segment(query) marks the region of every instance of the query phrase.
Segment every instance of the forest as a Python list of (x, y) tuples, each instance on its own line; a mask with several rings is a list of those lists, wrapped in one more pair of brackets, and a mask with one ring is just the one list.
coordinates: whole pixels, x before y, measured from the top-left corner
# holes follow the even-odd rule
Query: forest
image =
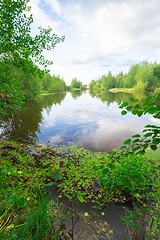
[(107, 75), (103, 75), (97, 80), (92, 80), (90, 84), (89, 85), (90, 90), (95, 91), (102, 91), (111, 89), (116, 88), (132, 88), (136, 91), (142, 91), (147, 92), (151, 91), (151, 92), (160, 87), (160, 64), (154, 63), (155, 64), (146, 62), (148, 61), (144, 61), (133, 65), (132, 64), (129, 70), (128, 73), (124, 74), (121, 72), (115, 76), (109, 71)]

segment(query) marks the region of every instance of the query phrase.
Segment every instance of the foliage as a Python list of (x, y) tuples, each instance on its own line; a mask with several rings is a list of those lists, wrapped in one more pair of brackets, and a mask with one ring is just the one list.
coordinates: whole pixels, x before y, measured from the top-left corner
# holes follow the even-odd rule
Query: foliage
[(17, 213), (20, 215), (15, 219), (11, 221), (14, 222), (4, 229), (5, 230), (0, 233), (0, 236), (4, 239), (15, 239), (17, 238), (21, 240), (27, 239), (31, 239), (35, 240), (40, 239), (53, 239), (58, 240), (60, 239), (55, 228), (56, 227), (54, 221), (54, 215), (52, 211), (52, 206), (53, 202), (52, 201), (50, 202), (48, 198), (47, 193), (40, 190), (36, 190), (33, 195), (32, 191), (29, 198), (28, 196), (27, 201), (25, 199), (25, 205), (21, 205), (20, 208), (24, 210), (18, 210), (14, 208), (12, 210), (14, 214)]
[(0, 213), (4, 221), (6, 215), (9, 219), (6, 223), (1, 232), (0, 235), (4, 239), (38, 239), (43, 236), (48, 239), (56, 239), (48, 237), (52, 234), (48, 231), (51, 225), (54, 232), (54, 224), (53, 217), (50, 219), (51, 215), (50, 208), (48, 203), (48, 198), (41, 192), (44, 190), (37, 190), (44, 185), (44, 181), (48, 174), (47, 171), (43, 172), (39, 169), (34, 167), (38, 164), (32, 155), (27, 154), (28, 147), (22, 144), (14, 143), (13, 144), (2, 141), (0, 147), (1, 147), (0, 152), (2, 162), (1, 169), (1, 177), (0, 181), (1, 187), (1, 208)]
[[(147, 207), (143, 202), (142, 208), (135, 208), (134, 213), (130, 212), (128, 218), (123, 218), (124, 223), (128, 225), (131, 229), (135, 229), (138, 234), (136, 238), (140, 238), (143, 235), (149, 239), (152, 239), (152, 237), (159, 237), (160, 233), (158, 228), (159, 210), (159, 205), (160, 201), (159, 194), (159, 190), (155, 190), (155, 187), (149, 194), (145, 192), (143, 193), (147, 196), (148, 202)], [(116, 152), (113, 152), (112, 156), (120, 158), (127, 155), (130, 157), (136, 153), (137, 156), (144, 155), (148, 147), (155, 151), (159, 145), (160, 141), (160, 127), (155, 125), (146, 125), (143, 131), (144, 134), (142, 138), (138, 133), (131, 137), (134, 139), (127, 139), (124, 143), (125, 146), (122, 146), (120, 154), (116, 156)], [(129, 99), (136, 104), (133, 105), (129, 105), (128, 102), (123, 102), (120, 108), (126, 108), (121, 113), (123, 115), (127, 114), (127, 111), (132, 111), (132, 114), (136, 115), (141, 116), (148, 113), (152, 115), (155, 119), (160, 119), (160, 95), (157, 91), (142, 100), (142, 102), (139, 102), (139, 99), (133, 99), (135, 98)], [(159, 175), (160, 177), (159, 167), (157, 166), (156, 174), (153, 178), (153, 182), (151, 185), (158, 187), (159, 188), (160, 184), (160, 180)], [(149, 219), (149, 224), (144, 226), (144, 223), (146, 223), (146, 219)], [(135, 223), (135, 219), (141, 226), (141, 228), (137, 227), (137, 223)], [(148, 227), (148, 236), (146, 236), (146, 227)], [(150, 161), (153, 161), (152, 156)], [(139, 175), (137, 181), (140, 179)]]
[[(156, 150), (160, 142), (160, 127), (155, 125), (146, 125), (144, 130), (143, 131), (144, 134), (142, 138), (139, 134), (132, 136), (134, 140), (128, 139), (123, 143), (127, 146), (124, 146), (120, 149), (125, 149), (125, 154), (130, 152), (137, 151), (142, 154), (144, 153), (146, 148), (150, 147), (152, 150)], [(151, 114), (154, 118), (159, 119), (160, 119), (160, 94), (156, 92), (155, 93), (143, 99), (141, 104), (138, 99), (131, 98), (130, 100), (136, 104), (133, 106), (129, 105), (128, 102), (123, 102), (120, 107), (120, 108), (124, 108), (126, 109), (122, 111), (122, 115), (128, 114), (127, 113), (127, 111), (132, 111), (132, 114), (136, 115), (139, 117), (143, 115), (141, 114), (147, 114), (147, 113)]]
[[(114, 150), (112, 154), (108, 156), (108, 163), (101, 166), (102, 173), (99, 175), (101, 182), (104, 186), (105, 191), (113, 196), (117, 195), (119, 200), (120, 196), (121, 196), (123, 200), (131, 198), (134, 202), (136, 198), (140, 204), (142, 208), (139, 207), (134, 209), (130, 215), (125, 217), (127, 218), (123, 221), (132, 229), (136, 230), (136, 236), (140, 236), (136, 239), (140, 239), (142, 235), (146, 235), (143, 230), (147, 231), (147, 238), (151, 240), (154, 235), (159, 238), (160, 234), (158, 229), (159, 209), (159, 204), (160, 200), (159, 195), (160, 180), (159, 163), (158, 156), (156, 166), (154, 160), (154, 156), (148, 155), (150, 151), (155, 150), (158, 148), (160, 141), (160, 127), (157, 125), (147, 125), (143, 131), (143, 136), (136, 134), (132, 136), (132, 139), (125, 140), (124, 145), (118, 151)], [(144, 114), (151, 114), (155, 120), (160, 118), (160, 93), (155, 92), (140, 100), (133, 97), (123, 102), (120, 106), (122, 110), (121, 114), (124, 115), (131, 111), (133, 115), (140, 117)], [(149, 225), (142, 226), (141, 224), (146, 218), (149, 219)], [(111, 186), (111, 189), (105, 189), (105, 186)], [(140, 225), (142, 230), (138, 230)], [(145, 86), (141, 79), (141, 83)], [(147, 151), (148, 148), (152, 150)], [(146, 163), (146, 157), (148, 158)], [(143, 211), (145, 207), (146, 211)]]
[(42, 84), (41, 91), (52, 93), (56, 93), (65, 92), (66, 90), (66, 84), (62, 78), (60, 78), (59, 74), (57, 77), (53, 75), (52, 77), (48, 72), (42, 79)]
[(81, 89), (82, 83), (82, 82), (77, 80), (77, 78), (73, 78), (75, 79), (72, 79), (71, 86), (71, 88), (76, 88)]
[(128, 73), (124, 74), (121, 71), (118, 75), (114, 76), (109, 71), (106, 77), (106, 75), (102, 75), (98, 80), (92, 80), (90, 84), (89, 85), (91, 91), (96, 91), (94, 92), (108, 90), (114, 88), (133, 88), (134, 86), (135, 91), (152, 91), (156, 88), (160, 87), (160, 64), (154, 63), (154, 64), (143, 61), (138, 64), (132, 65), (131, 66)]
[[(64, 37), (60, 38), (55, 34), (53, 33), (51, 28), (45, 29), (39, 27), (39, 34), (31, 37), (31, 24), (33, 21), (32, 15), (28, 16), (28, 13), (30, 9), (27, 5), (29, 1), (27, 0), (19, 0), (15, 1), (9, 0), (0, 1), (0, 93), (4, 95), (8, 95), (8, 98), (2, 97), (0, 99), (0, 109), (1, 113), (5, 113), (6, 109), (20, 109), (24, 99), (24, 96), (28, 94), (28, 92), (34, 96), (38, 93), (37, 85), (36, 82), (39, 82), (38, 76), (42, 76), (43, 72), (34, 64), (37, 63), (45, 67), (53, 62), (46, 60), (42, 54), (44, 49), (47, 50), (54, 48), (57, 43), (64, 40)], [(33, 85), (32, 81), (34, 82), (37, 90), (33, 92)]]
[[(0, 150), (2, 162), (1, 167), (1, 207), (3, 203), (0, 213), (4, 220), (9, 218), (0, 234), (5, 239), (35, 239), (59, 239), (58, 236), (64, 236), (66, 229), (62, 230), (61, 227), (55, 227), (55, 222), (59, 214), (59, 210), (56, 206), (55, 202), (50, 203), (47, 196), (44, 192), (44, 187), (55, 184), (59, 187), (60, 195), (64, 195), (68, 197), (70, 201), (85, 202), (91, 200), (93, 204), (98, 204), (103, 208), (105, 203), (112, 200), (121, 201), (143, 201), (152, 194), (155, 200), (158, 200), (159, 178), (159, 172), (158, 167), (159, 163), (160, 151), (147, 151), (144, 156), (137, 155), (130, 157), (124, 157), (119, 161), (113, 162), (108, 154), (104, 153), (94, 153), (83, 149), (79, 149), (75, 146), (70, 145), (67, 147), (62, 146), (60, 149), (43, 148), (39, 146), (31, 146), (24, 143), (9, 142), (2, 140), (0, 146)], [(67, 215), (60, 214), (63, 220)], [(71, 209), (67, 214), (72, 214)], [(83, 217), (89, 217), (88, 213)]]
[[(69, 159), (70, 160), (64, 163), (64, 167), (60, 172), (59, 178), (64, 181), (58, 185), (68, 197), (72, 199), (76, 197), (82, 202), (87, 200), (87, 198), (97, 197), (97, 191), (98, 193), (98, 199), (105, 201), (108, 199), (113, 199), (115, 198), (129, 200), (138, 199), (142, 199), (146, 198), (146, 193), (150, 190), (150, 186), (154, 185), (154, 178), (158, 176), (158, 172), (156, 169), (158, 165), (158, 156), (160, 152), (158, 150), (156, 157), (154, 161), (150, 161), (150, 156), (147, 152), (145, 156), (136, 155), (124, 157), (120, 160), (113, 161), (110, 156), (104, 153), (93, 153), (83, 149), (78, 149), (74, 146), (69, 146), (68, 151), (66, 147), (61, 148), (61, 152), (68, 156)], [(98, 190), (98, 182), (100, 179), (100, 185)]]
[(89, 85), (89, 88), (92, 92), (94, 87), (95, 86), (96, 82), (95, 80), (94, 80), (93, 79)]

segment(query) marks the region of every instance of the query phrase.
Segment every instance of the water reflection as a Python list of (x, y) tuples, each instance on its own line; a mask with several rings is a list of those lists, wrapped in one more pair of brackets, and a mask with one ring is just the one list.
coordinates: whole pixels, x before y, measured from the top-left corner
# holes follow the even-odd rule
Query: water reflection
[(61, 93), (61, 94), (41, 96), (35, 101), (27, 103), (25, 107), (28, 109), (22, 113), (18, 112), (15, 114), (8, 113), (8, 115), (4, 116), (0, 119), (0, 137), (5, 137), (10, 139), (14, 139), (21, 138), (32, 141), (35, 138), (37, 138), (37, 133), (41, 133), (41, 125), (43, 125), (43, 118), (42, 113), (44, 109), (49, 113), (53, 104), (60, 104), (64, 98), (66, 94), (67, 93)]
[(114, 93), (107, 91), (103, 91), (99, 93), (89, 92), (89, 94), (93, 97), (99, 98), (102, 102), (105, 102), (107, 106), (110, 106), (110, 104), (115, 102), (119, 105), (123, 102), (128, 101), (126, 102), (130, 102), (130, 98), (134, 96), (133, 95), (128, 93), (118, 92), (120, 93)]
[(29, 140), (31, 140), (37, 136), (40, 144), (45, 144), (49, 141), (52, 146), (56, 146), (61, 144), (65, 144), (68, 142), (72, 142), (78, 145), (94, 151), (104, 151), (109, 152), (114, 148), (120, 147), (124, 140), (139, 132), (143, 129), (144, 125), (152, 123), (152, 118), (148, 115), (143, 116), (140, 118), (129, 113), (124, 116), (121, 115), (121, 111), (117, 106), (124, 101), (128, 101), (133, 95), (121, 93), (113, 93), (107, 92), (97, 96), (87, 93), (78, 93), (76, 92), (73, 98), (71, 93), (65, 93), (53, 95), (40, 96), (36, 102), (28, 103), (27, 107), (30, 109), (25, 112), (7, 116), (0, 120), (0, 128), (1, 138), (3, 136), (14, 139), (20, 137)]
[(72, 98), (76, 99), (82, 95), (82, 91), (80, 90), (73, 91), (73, 89), (71, 92)]

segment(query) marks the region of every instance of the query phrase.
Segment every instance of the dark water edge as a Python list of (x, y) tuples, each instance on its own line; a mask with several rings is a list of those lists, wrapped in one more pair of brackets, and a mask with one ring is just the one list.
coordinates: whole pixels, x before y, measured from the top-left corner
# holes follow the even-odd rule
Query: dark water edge
[[(98, 205), (89, 200), (87, 203), (81, 203), (78, 201), (71, 204), (71, 201), (67, 197), (63, 196), (59, 198), (58, 188), (54, 185), (47, 188), (47, 192), (51, 194), (51, 198), (60, 206), (61, 215), (65, 215), (69, 211), (75, 216), (71, 217), (71, 213), (65, 220), (61, 220), (61, 225), (65, 228), (66, 232), (72, 235), (72, 229), (74, 234), (74, 240), (86, 240), (84, 239), (91, 240), (96, 239), (101, 240), (105, 239), (118, 240), (129, 239), (128, 229), (126, 225), (121, 223), (121, 217), (127, 215), (126, 209), (130, 209), (126, 205), (125, 207), (121, 204), (117, 202), (110, 202), (101, 210), (98, 209)], [(85, 217), (85, 215), (87, 212), (89, 216)], [(57, 224), (60, 224), (58, 220), (57, 218)], [(93, 208), (93, 206), (97, 206), (97, 208)], [(107, 237), (107, 233), (109, 234)], [(74, 231), (73, 229), (74, 225)]]

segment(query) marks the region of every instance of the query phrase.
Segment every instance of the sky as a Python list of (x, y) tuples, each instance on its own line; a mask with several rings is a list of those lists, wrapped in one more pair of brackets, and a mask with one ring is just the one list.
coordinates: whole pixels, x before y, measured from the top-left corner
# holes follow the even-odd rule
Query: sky
[(89, 84), (93, 80), (97, 79), (110, 71), (115, 75), (121, 72), (126, 73), (129, 71), (131, 65), (136, 64), (142, 61), (155, 62), (160, 63), (160, 0), (30, 0), (31, 11), (33, 14), (34, 24), (32, 24), (32, 31), (36, 32), (39, 25), (47, 29), (49, 25), (58, 36), (65, 36), (65, 41), (56, 45), (55, 49), (43, 53), (48, 60), (53, 60), (53, 65), (49, 67), (51, 75), (60, 75), (69, 86), (73, 78), (76, 78), (84, 84)]

